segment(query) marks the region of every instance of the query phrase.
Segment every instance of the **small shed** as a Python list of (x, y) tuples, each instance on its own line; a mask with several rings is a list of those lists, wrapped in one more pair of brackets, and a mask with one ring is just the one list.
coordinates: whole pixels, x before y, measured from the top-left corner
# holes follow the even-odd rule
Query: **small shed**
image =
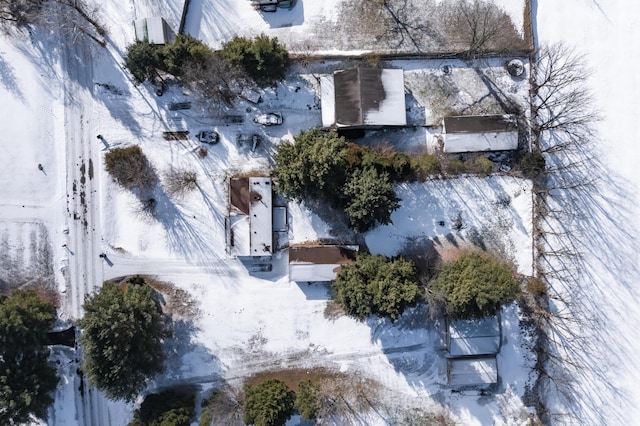
[(168, 41), (168, 29), (166, 21), (160, 17), (150, 17), (148, 18), (144, 18), (134, 21), (134, 28), (136, 41), (142, 41), (147, 40), (150, 44), (165, 45)]
[(406, 126), (406, 113), (403, 69), (386, 69), (358, 67), (354, 69), (337, 71), (332, 75), (322, 76), (320, 80), (321, 90), (321, 105), (323, 126), (328, 127), (359, 128), (391, 126)]
[(311, 281), (332, 281), (336, 279), (342, 265), (354, 263), (359, 249), (358, 245), (300, 245), (289, 247), (289, 268), (290, 280), (298, 282)]
[(251, 256), (269, 256), (273, 254), (273, 219), (272, 196), (272, 182), (270, 177), (242, 177), (240, 178), (231, 178), (229, 182), (229, 212), (225, 222), (227, 252), (231, 255), (236, 257)]
[(461, 320), (451, 320), (447, 319), (447, 329), (446, 338), (447, 350), (450, 357), (472, 356), (485, 355), (495, 355), (500, 351), (501, 333), (500, 324), (498, 316), (490, 316), (481, 319)]
[(498, 382), (498, 368), (495, 354), (490, 356), (456, 358), (451, 358), (447, 359), (447, 376), (449, 385), (454, 386), (487, 386)]
[(481, 115), (477, 116), (452, 116), (443, 118), (443, 125), (444, 153), (458, 153), (514, 150), (518, 148), (518, 136), (517, 121), (514, 115)]

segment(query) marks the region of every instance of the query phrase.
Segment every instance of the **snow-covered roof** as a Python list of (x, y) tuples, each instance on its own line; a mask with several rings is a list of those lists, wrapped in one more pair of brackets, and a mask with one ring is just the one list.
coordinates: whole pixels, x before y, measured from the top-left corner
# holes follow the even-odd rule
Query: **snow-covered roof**
[(168, 40), (166, 23), (164, 19), (160, 17), (150, 17), (136, 20), (134, 23), (134, 29), (136, 40), (139, 41), (147, 40), (150, 44), (166, 44)]
[(406, 125), (404, 78), (402, 69), (359, 68), (338, 71), (332, 76), (321, 76), (321, 100), (323, 125), (327, 127), (333, 126), (344, 127), (389, 126), (399, 126)]
[(231, 178), (229, 184), (229, 216), (226, 223), (226, 236), (228, 252), (234, 256), (263, 256), (273, 254), (273, 232), (272, 186), (270, 177), (252, 177), (250, 178)]
[(453, 358), (447, 360), (447, 373), (449, 385), (454, 386), (460, 386), (487, 385), (497, 383), (498, 375), (497, 361), (495, 356), (486, 356), (488, 357), (466, 358)]
[(448, 321), (447, 334), (447, 347), (450, 357), (497, 354), (499, 352), (501, 336), (499, 320), (497, 316), (491, 316), (482, 319), (462, 320), (458, 320)]
[(518, 146), (518, 138), (517, 123), (514, 115), (484, 115), (480, 116), (464, 116), (444, 117), (443, 122), (444, 153), (456, 153), (490, 151), (515, 150)]
[(304, 246), (291, 246), (289, 249), (289, 272), (291, 281), (332, 281), (336, 279), (342, 265), (346, 264), (350, 264), (354, 262), (359, 248), (357, 245), (316, 245), (310, 246), (306, 245)]

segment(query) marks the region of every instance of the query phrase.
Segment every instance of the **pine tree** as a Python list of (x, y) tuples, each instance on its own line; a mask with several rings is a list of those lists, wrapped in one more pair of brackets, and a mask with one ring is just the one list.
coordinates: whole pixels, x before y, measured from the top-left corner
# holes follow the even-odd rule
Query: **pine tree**
[(241, 68), (254, 80), (260, 83), (272, 83), (283, 79), (289, 60), (288, 52), (283, 45), (279, 43), (276, 37), (272, 38), (262, 34), (252, 40), (244, 37), (235, 37), (230, 41), (224, 44), (222, 53), (233, 65)]
[(148, 80), (154, 84), (159, 77), (158, 69), (162, 68), (162, 59), (159, 47), (145, 40), (143, 41), (137, 41), (133, 44), (128, 46), (125, 56), (125, 66), (131, 73), (136, 84), (140, 84)]
[(245, 386), (245, 396), (244, 421), (246, 424), (259, 426), (283, 426), (293, 413), (295, 396), (294, 392), (290, 391), (287, 386), (283, 381), (275, 379), (270, 379), (253, 386)]
[(394, 320), (398, 318), (406, 308), (416, 304), (420, 297), (420, 290), (417, 283), (414, 263), (400, 258), (392, 260), (382, 256), (372, 256), (364, 253), (359, 255), (357, 261), (352, 264), (343, 265), (333, 286), (336, 302), (340, 303), (348, 315), (358, 318), (363, 319), (372, 314), (388, 317)]
[(40, 299), (36, 293), (30, 290), (24, 291), (19, 290), (14, 292), (10, 298), (0, 296), (0, 424), (9, 425), (27, 423), (32, 415), (42, 420), (46, 418), (48, 408), (53, 401), (51, 393), (55, 390), (58, 380), (55, 370), (48, 360), (49, 350), (46, 346), (46, 334), (56, 318), (55, 306)]
[(467, 252), (455, 261), (445, 264), (434, 280), (430, 285), (430, 291), (436, 294), (443, 295), (447, 314), (455, 318), (479, 318), (497, 314), (502, 305), (513, 301), (520, 297), (521, 293), (519, 282), (514, 278), (513, 266), (504, 261), (479, 252)]
[(352, 225), (355, 230), (359, 232), (364, 232), (372, 228), (377, 224), (387, 224), (391, 223), (391, 213), (400, 207), (400, 200), (396, 195), (395, 191), (387, 173), (380, 173), (374, 168), (368, 168), (363, 170), (357, 170), (354, 172), (344, 188), (344, 193), (347, 206), (345, 210), (349, 217)]
[(91, 384), (104, 391), (109, 398), (132, 401), (144, 388), (148, 379), (161, 372), (164, 359), (162, 348), (163, 339), (169, 334), (164, 324), (162, 315), (153, 297), (153, 289), (137, 279), (137, 283), (127, 282), (122, 289), (118, 284), (105, 282), (101, 290), (87, 299), (84, 304), (85, 316), (78, 322), (83, 331), (81, 338), (85, 356), (84, 369)]

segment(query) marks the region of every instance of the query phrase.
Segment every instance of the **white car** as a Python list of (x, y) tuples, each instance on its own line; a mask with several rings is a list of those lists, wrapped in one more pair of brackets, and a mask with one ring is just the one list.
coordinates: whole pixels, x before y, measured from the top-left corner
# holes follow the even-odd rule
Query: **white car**
[(277, 112), (268, 112), (270, 113), (261, 114), (257, 115), (253, 120), (255, 123), (267, 126), (279, 125), (283, 123), (283, 117), (281, 113)]
[(197, 133), (196, 136), (201, 143), (214, 144), (216, 144), (219, 140), (219, 135), (217, 132), (210, 130), (204, 130)]

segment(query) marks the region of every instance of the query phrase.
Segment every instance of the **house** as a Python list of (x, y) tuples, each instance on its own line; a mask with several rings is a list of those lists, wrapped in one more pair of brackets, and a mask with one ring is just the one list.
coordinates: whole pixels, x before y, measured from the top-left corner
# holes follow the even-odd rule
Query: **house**
[(489, 385), (498, 382), (498, 373), (496, 355), (500, 351), (501, 337), (500, 321), (498, 316), (491, 316), (479, 319), (463, 320), (447, 320), (446, 331), (446, 346), (448, 354), (447, 365), (447, 373), (448, 383), (453, 386)]
[(442, 132), (445, 153), (464, 153), (471, 152), (515, 150), (518, 146), (518, 131), (516, 118), (512, 115), (482, 115), (478, 116), (452, 116), (443, 118)]
[(357, 253), (360, 248), (356, 245), (299, 245), (289, 247), (289, 270), (290, 280), (298, 282), (311, 281), (332, 281), (336, 279), (342, 265), (353, 263), (356, 259)]
[(166, 21), (160, 17), (151, 17), (149, 18), (144, 18), (134, 21), (134, 29), (136, 41), (142, 41), (147, 40), (150, 44), (165, 45), (168, 41), (168, 33)]
[(388, 126), (406, 126), (406, 115), (404, 81), (403, 69), (384, 69), (359, 67), (354, 69), (337, 71), (332, 75), (322, 76), (320, 80), (321, 88), (321, 99), (322, 121), (324, 127), (353, 128), (366, 128)]
[(227, 253), (235, 257), (256, 256), (271, 256), (273, 252), (273, 233), (272, 182), (270, 177), (243, 177), (239, 178), (231, 178), (229, 182), (229, 212), (225, 222), (226, 241)]
[(454, 386), (477, 386), (490, 385), (498, 382), (498, 371), (496, 357), (495, 355), (487, 356), (455, 358), (451, 358), (447, 359), (447, 376), (449, 385)]

